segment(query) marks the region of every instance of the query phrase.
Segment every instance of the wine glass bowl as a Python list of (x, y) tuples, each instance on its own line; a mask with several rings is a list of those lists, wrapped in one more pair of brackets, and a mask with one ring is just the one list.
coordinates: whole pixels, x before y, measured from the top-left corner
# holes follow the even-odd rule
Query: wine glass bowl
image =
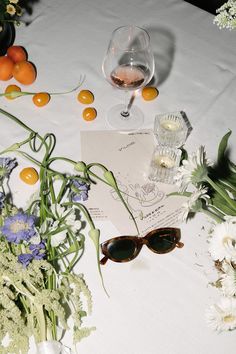
[[(143, 87), (150, 81), (154, 73), (154, 59), (150, 44), (150, 38), (148, 33), (144, 29), (134, 26), (122, 26), (113, 31), (107, 52), (104, 58), (102, 68), (104, 76), (111, 85), (119, 89), (126, 91), (126, 97), (128, 91), (134, 91)], [(143, 122), (143, 113), (136, 107), (127, 102), (125, 105), (118, 105), (110, 109), (107, 120), (111, 127), (122, 130), (132, 130), (140, 128)]]

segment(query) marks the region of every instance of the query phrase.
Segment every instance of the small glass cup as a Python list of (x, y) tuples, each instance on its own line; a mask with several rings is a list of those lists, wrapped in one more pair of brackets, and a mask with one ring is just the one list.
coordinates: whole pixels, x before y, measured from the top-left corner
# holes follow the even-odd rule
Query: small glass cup
[(152, 156), (150, 167), (149, 175), (149, 179), (156, 182), (161, 182), (169, 184), (173, 184), (175, 175), (178, 167), (180, 163), (181, 154), (181, 150), (173, 148), (166, 146), (162, 146), (158, 145), (155, 149)]
[(177, 148), (181, 146), (185, 143), (187, 136), (188, 128), (186, 122), (182, 116), (181, 112), (174, 112), (172, 113), (168, 113), (156, 116), (155, 120), (154, 129), (154, 133), (157, 139), (159, 145), (163, 145)]

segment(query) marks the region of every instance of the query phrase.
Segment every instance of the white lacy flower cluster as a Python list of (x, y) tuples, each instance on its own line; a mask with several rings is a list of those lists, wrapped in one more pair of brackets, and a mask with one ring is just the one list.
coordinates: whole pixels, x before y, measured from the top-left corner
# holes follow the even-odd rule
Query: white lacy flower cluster
[(218, 25), (220, 29), (226, 28), (231, 30), (236, 28), (236, 1), (234, 0), (229, 0), (218, 9), (217, 12), (218, 13), (215, 17), (213, 22)]

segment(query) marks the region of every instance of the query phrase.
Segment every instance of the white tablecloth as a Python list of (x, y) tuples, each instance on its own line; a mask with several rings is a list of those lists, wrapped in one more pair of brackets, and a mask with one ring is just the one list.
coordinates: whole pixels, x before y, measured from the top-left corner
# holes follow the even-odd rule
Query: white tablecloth
[[(53, 97), (49, 105), (40, 109), (34, 106), (28, 96), (12, 101), (1, 98), (1, 107), (21, 118), (35, 130), (41, 133), (52, 132), (57, 136), (56, 154), (80, 160), (80, 131), (109, 129), (105, 119), (108, 108), (123, 100), (123, 93), (112, 88), (102, 76), (101, 65), (112, 31), (117, 27), (131, 23), (145, 28), (150, 32), (152, 46), (155, 54), (157, 83), (160, 93), (158, 99), (146, 103), (138, 96), (135, 103), (145, 112), (144, 128), (152, 128), (155, 114), (181, 110), (185, 111), (193, 128), (186, 144), (188, 150), (193, 151), (201, 144), (205, 145), (210, 157), (215, 159), (219, 140), (230, 129), (234, 130), (230, 142), (233, 154), (236, 159), (236, 31), (219, 30), (213, 23), (213, 16), (181, 0), (128, 0), (124, 2), (116, 0), (41, 0), (33, 5), (32, 23), (28, 27), (22, 26), (17, 29), (15, 44), (24, 46), (27, 50), (31, 61), (35, 63), (38, 71), (37, 81), (26, 90), (35, 91), (61, 91), (70, 89), (76, 85), (81, 74), (87, 75), (82, 88), (90, 89), (96, 95), (94, 104), (99, 114), (94, 122), (86, 122), (80, 117), (84, 107), (76, 101), (76, 94)], [(93, 295), (94, 308), (92, 316), (88, 318), (86, 324), (96, 326), (97, 330), (79, 344), (78, 349), (80, 354), (231, 354), (235, 353), (235, 332), (218, 334), (211, 331), (205, 324), (205, 310), (208, 305), (218, 299), (219, 292), (208, 284), (214, 277), (214, 270), (207, 253), (207, 219), (199, 214), (192, 222), (181, 225), (184, 247), (160, 258), (145, 248), (135, 261), (122, 265), (110, 262), (103, 268), (104, 279), (111, 298), (106, 296), (101, 286), (97, 271), (93, 246), (88, 241), (85, 254), (79, 264), (78, 271), (83, 272)], [(26, 135), (1, 116), (1, 150)], [(108, 222), (101, 223), (102, 241), (116, 234), (115, 226)], [(2, 92), (9, 83), (0, 82)], [(70, 344), (69, 336), (65, 341)]]

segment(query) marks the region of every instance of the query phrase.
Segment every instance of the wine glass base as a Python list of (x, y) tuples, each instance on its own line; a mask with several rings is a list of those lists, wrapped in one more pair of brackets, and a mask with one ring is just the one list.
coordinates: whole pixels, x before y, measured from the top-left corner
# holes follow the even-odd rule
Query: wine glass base
[(121, 115), (121, 112), (125, 110), (125, 106), (122, 104), (118, 104), (110, 109), (108, 112), (107, 117), (107, 121), (110, 126), (114, 129), (125, 132), (126, 131), (127, 132), (140, 129), (142, 127), (144, 120), (144, 116), (142, 112), (138, 107), (134, 106), (132, 106), (129, 112), (129, 116), (125, 117)]

